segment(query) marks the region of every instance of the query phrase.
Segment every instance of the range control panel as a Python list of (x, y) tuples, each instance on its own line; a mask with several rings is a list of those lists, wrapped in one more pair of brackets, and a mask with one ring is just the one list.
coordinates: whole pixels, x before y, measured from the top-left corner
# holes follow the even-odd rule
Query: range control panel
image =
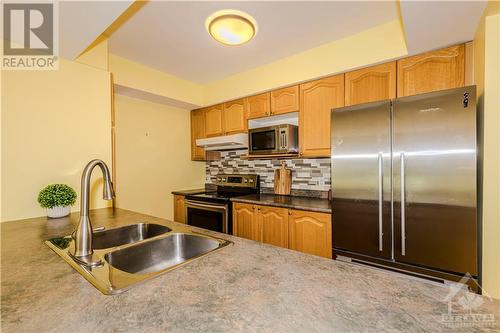
[(245, 187), (254, 188), (258, 187), (258, 181), (259, 183), (258, 175), (244, 174), (222, 174), (216, 176), (216, 185), (220, 186), (231, 187)]

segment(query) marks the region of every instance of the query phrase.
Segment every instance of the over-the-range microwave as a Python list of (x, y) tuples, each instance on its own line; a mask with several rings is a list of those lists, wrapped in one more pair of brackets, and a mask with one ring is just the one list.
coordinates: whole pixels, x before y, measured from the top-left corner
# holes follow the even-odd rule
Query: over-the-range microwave
[(273, 126), (251, 129), (249, 129), (249, 155), (283, 154), (298, 153), (298, 127), (290, 124), (282, 124)]

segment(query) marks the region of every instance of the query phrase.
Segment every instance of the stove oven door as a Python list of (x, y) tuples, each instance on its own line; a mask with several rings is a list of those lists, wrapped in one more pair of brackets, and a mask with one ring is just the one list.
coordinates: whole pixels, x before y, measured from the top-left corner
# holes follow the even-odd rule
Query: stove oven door
[(227, 204), (221, 204), (188, 200), (186, 200), (186, 210), (187, 224), (198, 227), (214, 231), (226, 233), (231, 233), (229, 226), (229, 208)]

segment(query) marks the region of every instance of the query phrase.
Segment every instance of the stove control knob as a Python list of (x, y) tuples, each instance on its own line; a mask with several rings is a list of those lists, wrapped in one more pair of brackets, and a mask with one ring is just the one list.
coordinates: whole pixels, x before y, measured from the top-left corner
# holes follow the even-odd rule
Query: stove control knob
[(217, 177), (217, 181), (219, 182), (223, 179), (221, 177)]
[(248, 179), (247, 178), (243, 178), (243, 182), (246, 183), (248, 183)]
[(226, 182), (226, 178), (222, 178), (222, 182)]
[(249, 183), (253, 183), (254, 181), (251, 177), (249, 180)]

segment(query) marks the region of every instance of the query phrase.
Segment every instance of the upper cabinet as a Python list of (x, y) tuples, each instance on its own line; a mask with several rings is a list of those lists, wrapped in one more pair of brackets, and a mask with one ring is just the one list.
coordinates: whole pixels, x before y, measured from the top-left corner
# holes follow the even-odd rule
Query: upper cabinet
[(272, 91), (271, 94), (271, 115), (281, 114), (286, 113), (293, 112), (297, 112), (299, 109), (299, 85), (288, 87)]
[(300, 155), (306, 157), (326, 157), (330, 156), (330, 134), (331, 122), (330, 117), (331, 109), (344, 106), (344, 74), (334, 76), (306, 83), (300, 85), (299, 136)]
[(224, 114), (223, 118), (224, 124), (223, 128), (225, 136), (226, 135), (245, 132), (247, 129), (247, 116), (245, 99), (240, 99), (229, 102), (224, 103)]
[(205, 133), (206, 137), (210, 137), (219, 136), (223, 135), (224, 130), (223, 127), (223, 103), (218, 105), (212, 106), (205, 109)]
[(205, 138), (205, 109), (199, 109), (191, 111), (191, 148), (192, 160), (201, 160), (201, 161), (205, 160), (205, 150), (202, 148), (196, 146), (196, 140), (199, 139)]
[(388, 63), (373, 66), (350, 72), (345, 74), (345, 106), (346, 106), (396, 98), (396, 61)]
[(269, 92), (253, 96), (251, 96), (246, 98), (246, 104), (248, 115), (248, 119), (252, 119), (264, 117), (270, 115), (271, 107), (270, 101), (271, 97)]
[(465, 46), (462, 44), (447, 48), (429, 52), (402, 59), (397, 62), (397, 95), (400, 97), (464, 86), (465, 78)]

